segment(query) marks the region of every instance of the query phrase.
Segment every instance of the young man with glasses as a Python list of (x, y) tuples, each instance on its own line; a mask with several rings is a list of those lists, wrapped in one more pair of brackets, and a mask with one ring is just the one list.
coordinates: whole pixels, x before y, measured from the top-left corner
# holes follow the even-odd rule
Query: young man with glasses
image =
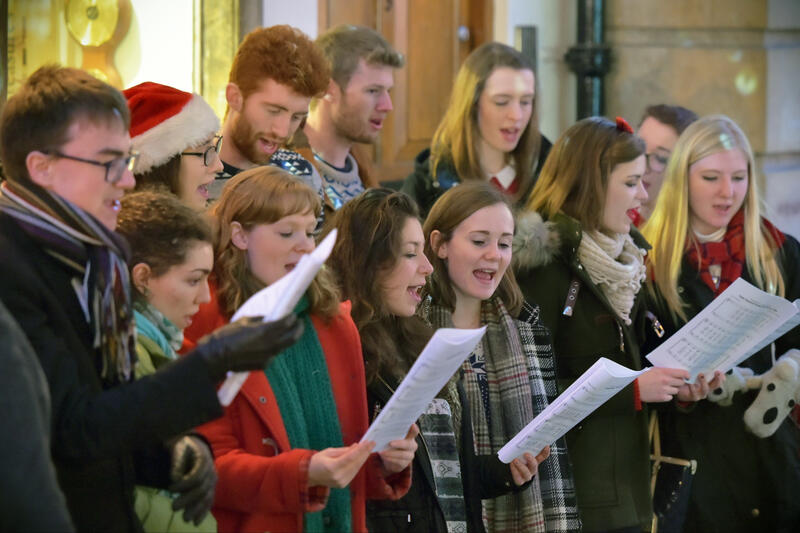
[(322, 182), (320, 176), (309, 162), (294, 151), (282, 148), (306, 119), (310, 100), (324, 93), (329, 81), (330, 70), (322, 54), (312, 41), (298, 29), (284, 25), (255, 29), (247, 35), (237, 50), (230, 72), (226, 93), (228, 107), (223, 125), (223, 134), (226, 140), (221, 153), (224, 169), (211, 186), (211, 199), (218, 198), (222, 188), (229, 178), (240, 172), (257, 166), (271, 164), (282, 168), (301, 178), (322, 195)]
[(647, 164), (645, 173), (642, 178), (642, 183), (648, 194), (648, 200), (637, 210), (628, 213), (637, 227), (642, 226), (650, 216), (654, 209), (663, 183), (665, 169), (670, 155), (680, 135), (688, 125), (697, 120), (698, 116), (692, 111), (680, 106), (660, 104), (648, 106), (644, 113), (637, 134), (646, 142), (646, 154)]
[(151, 82), (145, 82), (123, 91), (127, 101), (131, 116), (130, 134), (134, 148), (141, 154), (133, 170), (136, 177), (136, 190), (168, 191), (176, 195), (187, 205), (196, 210), (205, 210), (209, 196), (209, 186), (223, 167), (219, 155), (222, 144), (222, 136), (218, 134), (220, 126), (219, 120), (212, 109), (200, 95), (181, 91), (172, 87)]
[(137, 163), (128, 132), (129, 112), (121, 92), (77, 69), (48, 66), (38, 69), (5, 104), (0, 122), (0, 152), (7, 180), (0, 189), (0, 298), (21, 328), (35, 352), (47, 380), (51, 406), (51, 454), (73, 523), (78, 531), (141, 531), (133, 506), (134, 483), (166, 488), (181, 494), (174, 507), (184, 510), (184, 519), (200, 522), (212, 503), (216, 476), (208, 447), (203, 439), (184, 432), (223, 413), (214, 388), (229, 370), (263, 369), (270, 358), (295, 341), (302, 330), (293, 316), (280, 322), (235, 325), (215, 333), (193, 352), (155, 374), (133, 381), (135, 336), (127, 263), (128, 247), (114, 231), (122, 194), (135, 186), (131, 168)]

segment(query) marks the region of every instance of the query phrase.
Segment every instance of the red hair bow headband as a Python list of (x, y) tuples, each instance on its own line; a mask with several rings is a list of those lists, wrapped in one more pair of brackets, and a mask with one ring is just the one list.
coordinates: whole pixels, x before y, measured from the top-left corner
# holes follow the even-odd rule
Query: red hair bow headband
[(617, 116), (616, 119), (616, 128), (620, 131), (626, 132), (634, 135), (634, 131), (628, 122), (624, 118)]

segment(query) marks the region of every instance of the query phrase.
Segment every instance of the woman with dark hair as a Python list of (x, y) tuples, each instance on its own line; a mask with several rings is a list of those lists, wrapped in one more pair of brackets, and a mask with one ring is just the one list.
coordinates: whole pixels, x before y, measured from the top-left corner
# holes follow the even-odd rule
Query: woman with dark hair
[[(632, 225), (626, 211), (636, 208), (648, 197), (641, 182), (645, 167), (645, 145), (621, 117), (614, 122), (601, 117), (583, 119), (567, 130), (554, 145), (520, 219), (515, 252), (515, 269), (525, 298), (539, 305), (542, 321), (552, 331), (560, 389), (566, 389), (602, 356), (634, 370), (642, 367), (638, 334), (643, 317), (639, 294), (645, 275), (644, 256), (649, 246)], [(646, 402), (666, 402), (677, 396), (682, 399), (705, 397), (710, 383), (704, 381), (693, 387), (683, 384), (689, 373), (680, 369), (651, 368), (574, 427), (566, 436), (574, 469), (578, 500), (584, 531), (648, 531), (651, 525), (650, 468)], [(710, 385), (716, 386), (719, 376)]]
[(466, 58), (457, 75), (448, 108), (434, 135), (431, 146), (416, 157), (414, 172), (406, 179), (402, 189), (416, 200), (424, 217), (439, 196), (456, 184), (473, 180), (490, 182), (508, 195), (518, 205), (526, 201), (550, 147), (550, 142), (539, 132), (534, 67), (530, 60), (514, 48), (493, 41), (479, 47)]
[[(154, 373), (158, 369), (177, 359), (177, 351), (183, 343), (183, 329), (191, 323), (191, 317), (199, 310), (199, 305), (210, 300), (207, 279), (213, 264), (213, 253), (210, 227), (200, 214), (185, 205), (173, 195), (150, 192), (135, 192), (122, 197), (116, 231), (126, 238), (131, 250), (130, 268), (133, 299), (133, 307), (137, 333), (135, 374), (137, 378)], [(180, 513), (172, 510), (172, 496), (168, 493), (154, 488), (136, 487), (136, 510), (144, 530), (156, 532), (177, 531), (216, 531), (216, 521), (209, 515), (197, 525), (180, 518)]]
[[(767, 292), (793, 300), (800, 298), (800, 245), (796, 239), (781, 232), (762, 215), (753, 153), (746, 135), (734, 121), (720, 114), (701, 118), (683, 132), (666, 169), (662, 197), (642, 232), (654, 245), (648, 256), (648, 299), (669, 336), (716, 299), (731, 284), (740, 277)], [(742, 415), (759, 393), (751, 390), (732, 396), (732, 405), (726, 406), (710, 402), (696, 402), (677, 406), (660, 415), (665, 454), (697, 459), (699, 467), (693, 483), (685, 528), (687, 532), (797, 531), (800, 526), (800, 506), (796, 497), (800, 488), (799, 432), (791, 419), (785, 419), (772, 436), (762, 439), (746, 430)], [(780, 355), (793, 348), (800, 348), (800, 328), (795, 328), (775, 341), (773, 353), (768, 346), (740, 364), (760, 375), (771, 368), (774, 354)]]
[[(471, 429), (462, 439), (473, 441), (465, 446), (483, 461), (494, 460), (498, 451), (548, 405), (557, 394), (549, 333), (539, 320), (539, 309), (525, 303), (509, 266), (515, 225), (507, 196), (495, 187), (484, 182), (464, 183), (448, 191), (435, 203), (424, 225), (425, 250), (435, 269), (425, 288), (430, 299), (426, 299), (420, 312), (436, 328), (446, 327), (467, 328), (487, 327), (484, 337), (460, 369), (460, 382), (464, 389), (466, 401), (460, 411), (471, 420)], [(560, 439), (537, 455), (531, 466), (539, 471), (531, 484), (511, 493), (482, 501), (470, 511), (479, 515), (488, 531), (574, 531), (580, 529), (571, 471), (564, 441)], [(481, 491), (484, 479), (477, 479), (471, 484), (465, 476), (464, 490), (468, 498)]]
[[(296, 345), (281, 353), (265, 370), (251, 373), (223, 417), (200, 428), (213, 448), (219, 479), (213, 512), (222, 531), (366, 531), (365, 498), (396, 498), (405, 494), (410, 483), (410, 464), (416, 448), (413, 428), (405, 439), (390, 442), (387, 450), (371, 455), (373, 442), (360, 440), (368, 426), (365, 381), (360, 339), (346, 303), (339, 303), (339, 295), (328, 271), (322, 268), (294, 310), (305, 325), (304, 333)], [(309, 186), (282, 169), (267, 166), (247, 170), (230, 179), (214, 209), (215, 262), (210, 303), (203, 305), (188, 331), (194, 339), (228, 321), (237, 308), (259, 290), (279, 280), (296, 266), (303, 255), (315, 249), (314, 232), (322, 201)]]
[(201, 96), (156, 83), (145, 82), (123, 91), (131, 114), (130, 133), (133, 146), (140, 154), (134, 169), (136, 181), (135, 191), (148, 190), (173, 193), (194, 210), (204, 210), (209, 197), (208, 186), (223, 168), (219, 155), (222, 139), (218, 134), (220, 123), (213, 110)]
[[(353, 303), (353, 316), (361, 336), (367, 376), (368, 403), (374, 418), (386, 403), (414, 362), (433, 332), (429, 325), (415, 314), (427, 278), (433, 269), (424, 253), (424, 240), (416, 206), (406, 194), (384, 189), (374, 189), (357, 197), (337, 212), (334, 222), (340, 234), (329, 262), (338, 279), (344, 296)], [(533, 455), (518, 458), (506, 466), (494, 455), (477, 456), (472, 449), (472, 430), (464, 392), (456, 376), (436, 397), (419, 419), (421, 433), (417, 438), (418, 450), (413, 463), (414, 481), (408, 494), (398, 501), (369, 501), (367, 509), (368, 526), (374, 531), (389, 531), (402, 526), (414, 532), (484, 531), (480, 500), (526, 489), (537, 470)]]

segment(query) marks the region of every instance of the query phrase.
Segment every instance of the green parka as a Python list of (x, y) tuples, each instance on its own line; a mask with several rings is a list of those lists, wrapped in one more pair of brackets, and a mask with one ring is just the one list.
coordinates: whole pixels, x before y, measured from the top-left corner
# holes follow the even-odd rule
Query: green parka
[[(641, 326), (639, 296), (630, 314), (633, 324), (628, 326), (616, 315), (603, 293), (592, 281), (576, 255), (583, 231), (576, 220), (561, 214), (545, 223), (537, 212), (523, 214), (518, 221), (514, 252), (515, 274), (526, 300), (539, 306), (543, 323), (552, 331), (560, 392), (565, 389), (602, 356), (631, 369), (642, 367), (637, 332)], [(649, 482), (650, 465), (646, 407), (637, 411), (633, 384), (625, 388), (590, 415), (567, 434), (567, 445), (572, 462), (579, 507), (584, 531), (600, 531), (639, 526), (644, 530), (649, 529), (652, 515)], [(574, 280), (579, 287), (569, 316), (564, 312)], [(650, 247), (638, 232), (632, 228), (631, 234), (636, 245), (645, 249)]]

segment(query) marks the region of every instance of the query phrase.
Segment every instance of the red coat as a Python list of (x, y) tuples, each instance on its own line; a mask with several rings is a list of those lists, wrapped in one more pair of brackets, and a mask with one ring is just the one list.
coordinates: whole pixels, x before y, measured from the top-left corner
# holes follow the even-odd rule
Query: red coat
[[(277, 402), (264, 372), (252, 372), (224, 416), (199, 428), (212, 446), (219, 478), (217, 486), (213, 512), (221, 532), (243, 531), (300, 532), (303, 528), (303, 513), (324, 509), (329, 492), (327, 487), (307, 487), (308, 465), (314, 450), (291, 449)], [(340, 313), (327, 323), (322, 318), (312, 315), (311, 319), (325, 355), (345, 446), (359, 441), (368, 426), (365, 379), (360, 340), (357, 329), (350, 316), (350, 302), (340, 304)], [(379, 455), (373, 454), (350, 485), (352, 524), (353, 531), (366, 532), (365, 499), (397, 499), (407, 492), (411, 482), (410, 469), (386, 478), (381, 475)], [(215, 323), (214, 314), (221, 317), (217, 306), (205, 305), (199, 313), (205, 315), (195, 323)]]

